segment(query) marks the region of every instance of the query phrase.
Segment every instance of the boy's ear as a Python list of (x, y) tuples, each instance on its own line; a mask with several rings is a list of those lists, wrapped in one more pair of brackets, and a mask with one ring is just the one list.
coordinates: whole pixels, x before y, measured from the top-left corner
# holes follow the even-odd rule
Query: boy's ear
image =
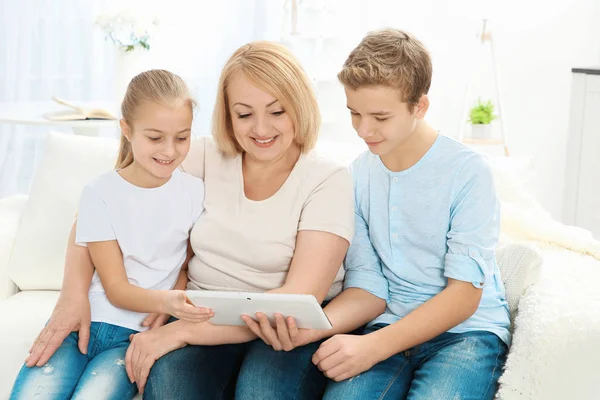
[(424, 93), (420, 98), (414, 109), (415, 117), (418, 119), (423, 119), (425, 116), (430, 104), (428, 96)]
[(122, 118), (119, 122), (119, 123), (122, 133), (130, 143), (131, 140), (131, 130), (129, 126), (125, 120), (123, 119)]

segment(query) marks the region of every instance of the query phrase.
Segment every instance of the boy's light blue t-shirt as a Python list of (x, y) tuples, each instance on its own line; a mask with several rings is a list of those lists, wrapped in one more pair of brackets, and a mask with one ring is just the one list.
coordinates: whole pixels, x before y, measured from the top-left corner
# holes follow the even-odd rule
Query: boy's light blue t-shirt
[(500, 212), (491, 170), (485, 158), (462, 144), (439, 134), (437, 139), (427, 153), (413, 166), (405, 171), (395, 172), (388, 170), (377, 155), (366, 151), (350, 165), (354, 181), (356, 216), (356, 233), (345, 260), (346, 275), (345, 288), (353, 287), (363, 289), (387, 301), (386, 312), (370, 323), (394, 323), (443, 290), (447, 285), (447, 278), (469, 282), (483, 290), (480, 306), (474, 315), (448, 332), (458, 333), (472, 331), (490, 331), (500, 337), (506, 344), (510, 343), (508, 306), (494, 251), (498, 240), (500, 225)]

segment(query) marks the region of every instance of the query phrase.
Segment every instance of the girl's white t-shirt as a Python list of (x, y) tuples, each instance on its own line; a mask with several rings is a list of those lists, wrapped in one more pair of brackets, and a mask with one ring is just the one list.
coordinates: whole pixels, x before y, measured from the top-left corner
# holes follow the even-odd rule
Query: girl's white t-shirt
[[(140, 188), (126, 181), (115, 171), (102, 175), (84, 187), (79, 206), (76, 234), (76, 244), (83, 246), (90, 242), (116, 240), (122, 250), (124, 267), (130, 283), (144, 289), (165, 290), (172, 289), (176, 282), (187, 253), (187, 247), (190, 231), (195, 222), (204, 210), (204, 180), (176, 170), (168, 182), (157, 188)], [(94, 273), (89, 292), (92, 321), (109, 323), (138, 331), (147, 330), (141, 324), (148, 314), (119, 309), (111, 304), (106, 295), (96, 271)]]

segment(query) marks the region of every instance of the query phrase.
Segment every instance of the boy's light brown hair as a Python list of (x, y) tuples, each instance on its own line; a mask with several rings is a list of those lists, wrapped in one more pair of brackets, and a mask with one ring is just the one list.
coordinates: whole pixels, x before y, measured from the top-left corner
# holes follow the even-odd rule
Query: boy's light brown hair
[(421, 42), (412, 35), (401, 30), (389, 28), (368, 33), (356, 48), (351, 52), (338, 76), (341, 83), (346, 87), (356, 89), (362, 86), (382, 85), (398, 89), (401, 94), (401, 101), (408, 103), (411, 112), (423, 94), (427, 94), (431, 84), (432, 74), (432, 64), (430, 54)]

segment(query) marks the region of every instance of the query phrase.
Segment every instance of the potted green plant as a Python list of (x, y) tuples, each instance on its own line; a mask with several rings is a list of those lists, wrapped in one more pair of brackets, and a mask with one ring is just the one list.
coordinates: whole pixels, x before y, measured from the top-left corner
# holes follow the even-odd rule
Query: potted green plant
[(488, 139), (491, 135), (491, 122), (497, 117), (494, 113), (494, 104), (489, 100), (485, 102), (478, 100), (477, 104), (471, 108), (469, 121), (472, 125), (471, 134), (471, 138), (484, 139)]

